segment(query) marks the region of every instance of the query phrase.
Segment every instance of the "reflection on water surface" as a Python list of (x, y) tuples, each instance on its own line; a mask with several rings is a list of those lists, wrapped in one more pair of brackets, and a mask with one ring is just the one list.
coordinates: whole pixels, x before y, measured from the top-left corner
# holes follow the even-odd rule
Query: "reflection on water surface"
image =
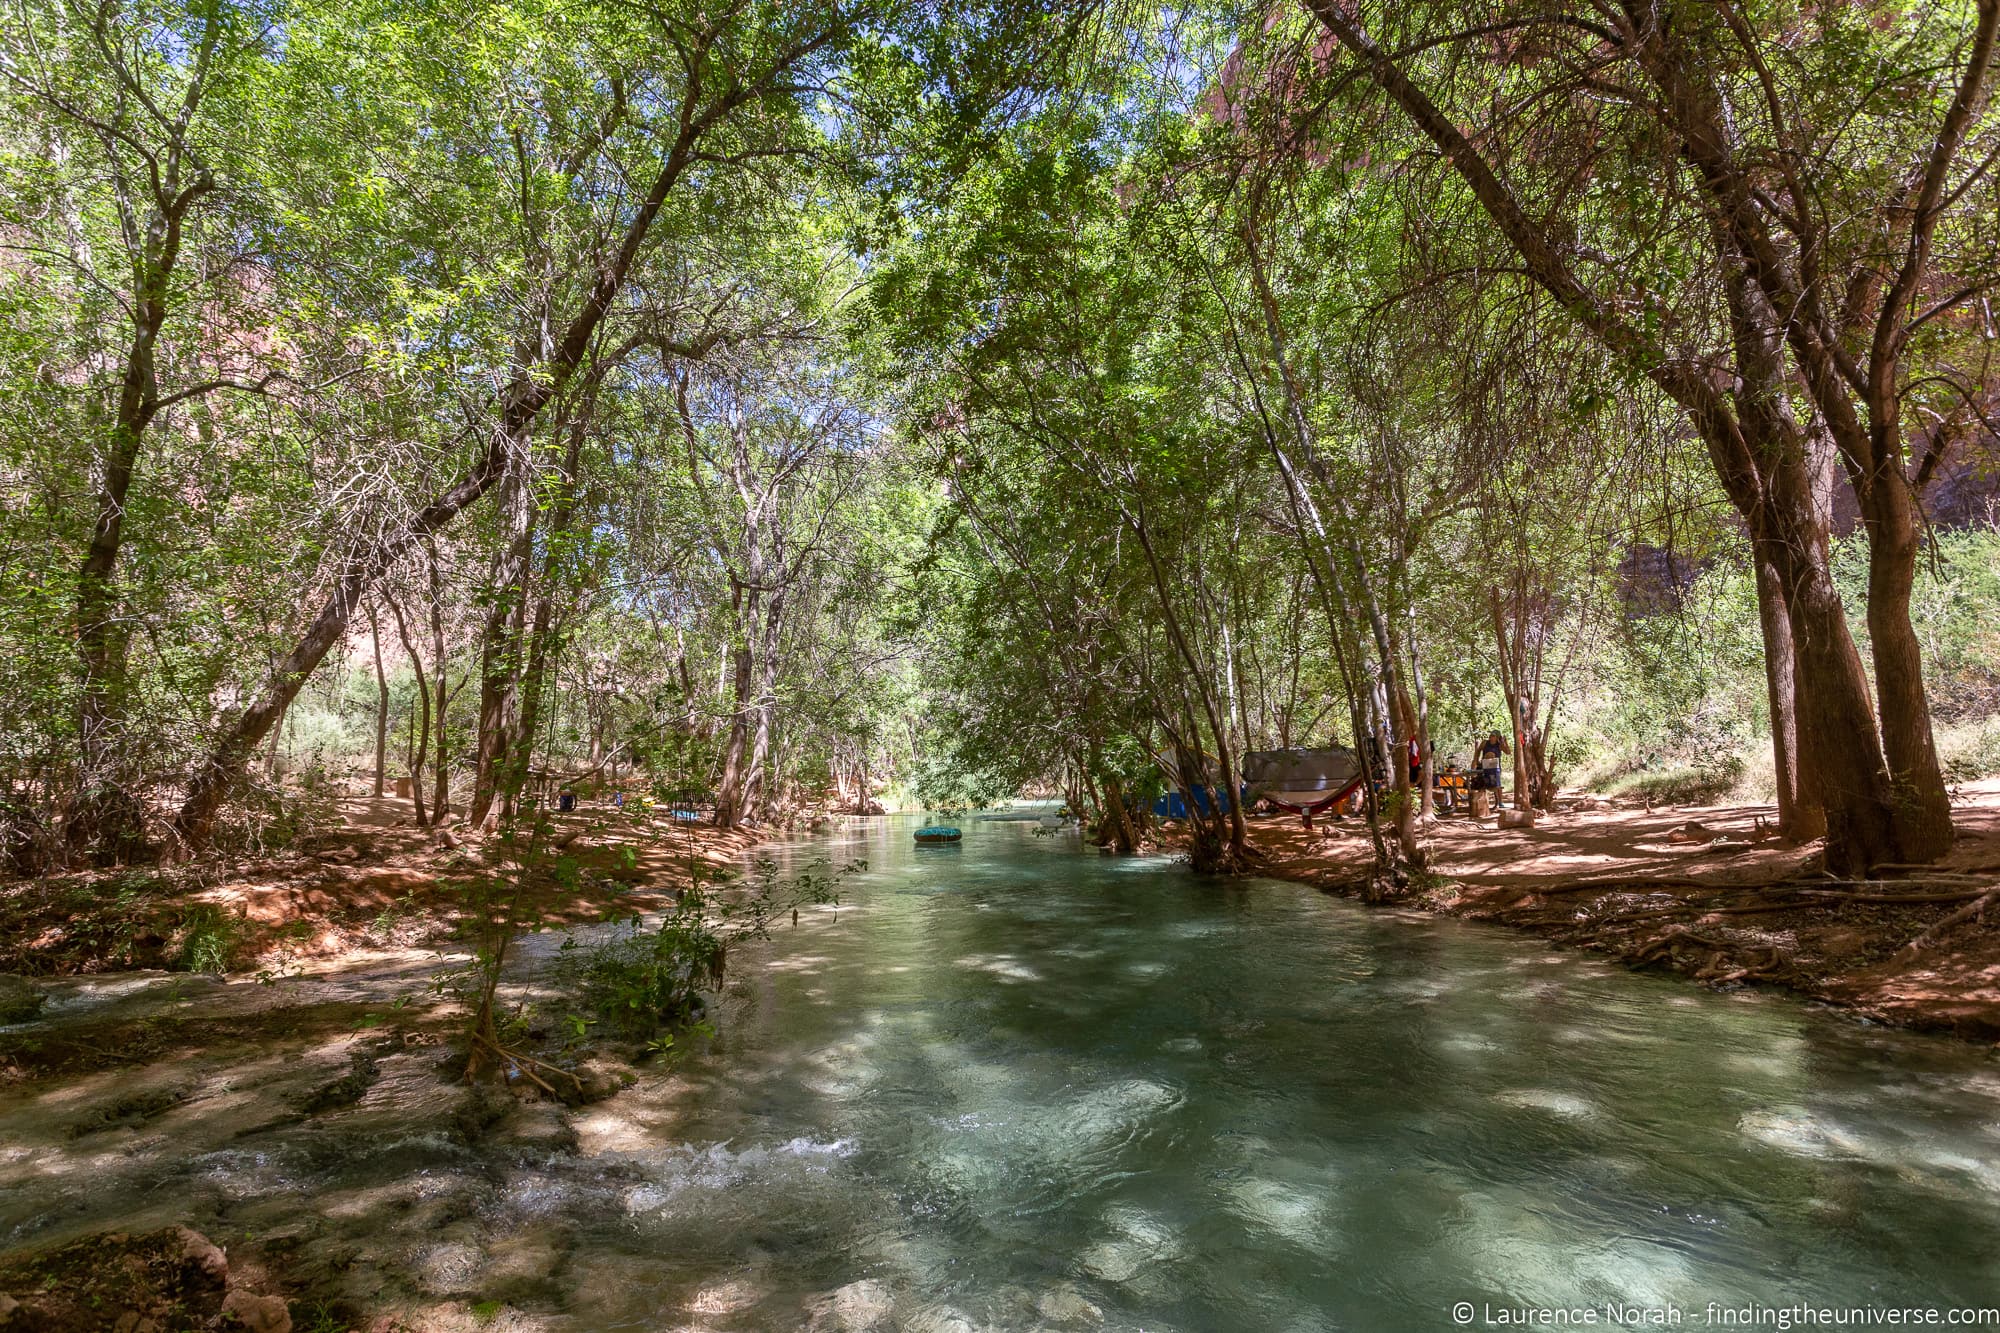
[[(844, 904), (778, 934), (765, 964), (739, 963), (715, 1049), (534, 1139), (469, 1150), (387, 1123), (336, 1155), (277, 1125), (195, 1155), (173, 1179), (224, 1193), (242, 1217), (283, 1226), (291, 1214), (401, 1218), (411, 1283), (439, 1294), (507, 1299), (530, 1327), (577, 1329), (743, 1328), (1432, 1330), (1449, 1327), (1452, 1303), (1523, 1305), (2000, 1305), (2000, 1072), (1987, 1052), (1818, 1015), (1775, 997), (1714, 995), (1492, 930), (1369, 911), (1285, 884), (1201, 882), (1167, 861), (1114, 862), (1020, 824), (974, 823), (953, 852), (916, 851), (905, 819), (845, 831), (834, 854), (868, 856), (872, 870), (843, 887)], [(32, 1171), (9, 1164), (4, 1222), (32, 1230), (33, 1193), (72, 1185), (49, 1160)]]

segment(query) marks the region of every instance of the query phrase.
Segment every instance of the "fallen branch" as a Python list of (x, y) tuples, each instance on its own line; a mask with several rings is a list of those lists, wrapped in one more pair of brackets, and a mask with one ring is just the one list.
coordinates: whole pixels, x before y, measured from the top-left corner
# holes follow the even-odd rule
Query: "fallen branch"
[(1949, 873), (1916, 878), (1886, 879), (1864, 878), (1845, 879), (1826, 877), (1798, 877), (1780, 882), (1821, 887), (1872, 888), (1885, 888), (1901, 886), (1917, 887), (1975, 884), (1983, 886), (1991, 882), (1991, 875), (1967, 873)]
[(1806, 888), (1800, 888), (1793, 892), (1828, 901), (1835, 901), (1898, 904), (1927, 904), (1960, 902), (1990, 894), (1989, 888), (1978, 888), (1946, 893), (1928, 894), (1886, 894), (1854, 893)]
[(1671, 888), (1697, 888), (1722, 890), (1734, 888), (1749, 888), (1768, 887), (1761, 884), (1742, 885), (1701, 880), (1683, 877), (1667, 878), (1637, 878), (1629, 876), (1600, 879), (1573, 881), (1569, 883), (1542, 888), (1529, 887), (1526, 891), (1544, 896), (1553, 896), (1597, 890), (1612, 890), (1630, 892), (1653, 892)]
[(2000, 899), (2000, 886), (1996, 886), (1962, 908), (1949, 914), (1929, 927), (1897, 951), (1897, 956), (1912, 955), (1935, 943), (1953, 928), (1975, 917), (1982, 919), (1985, 909)]
[(1884, 862), (1872, 867), (1878, 871), (1929, 871), (1937, 874), (1952, 875), (1979, 875), (2000, 872), (2000, 864), (1966, 866), (1957, 870), (1939, 871), (1933, 864)]
[(1729, 948), (1729, 942), (1699, 933), (1686, 925), (1672, 928), (1649, 944), (1629, 956), (1630, 961), (1644, 963), (1670, 952), (1680, 943), (1691, 942), (1701, 944), (1713, 951), (1719, 952)]
[[(565, 1078), (578, 1088), (582, 1087), (582, 1079), (573, 1072), (528, 1055), (489, 1035), (479, 1034), (472, 1039), (475, 1050), (484, 1050), (496, 1069), (504, 1074), (510, 1071), (529, 1080), (552, 1096), (559, 1096), (552, 1084), (535, 1073), (537, 1069), (546, 1071), (553, 1077)], [(475, 1080), (479, 1069), (478, 1061), (469, 1060), (467, 1070), (467, 1081)]]

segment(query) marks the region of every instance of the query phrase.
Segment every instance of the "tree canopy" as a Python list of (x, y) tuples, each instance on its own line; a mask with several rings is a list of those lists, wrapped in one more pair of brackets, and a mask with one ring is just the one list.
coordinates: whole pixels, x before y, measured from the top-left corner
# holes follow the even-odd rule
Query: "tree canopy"
[(1993, 714), (1994, 541), (1984, 475), (1996, 438), (1994, 283), (2000, 282), (2000, 118), (1991, 101), (2000, 0), (1927, 5), (1667, 4), (944, 5), (883, 0), (649, 0), (641, 5), (31, 0), (0, 16), (0, 811), (13, 867), (184, 855), (254, 839), (331, 781), (407, 782), (418, 818), (501, 824), (558, 790), (591, 783), (700, 804), (725, 825), (899, 801), (964, 806), (1023, 791), (1060, 792), (1110, 846), (1131, 849), (1168, 786), (1190, 796), (1189, 852), (1204, 869), (1251, 869), (1241, 792), (1246, 753), (1344, 744), (1376, 760), (1366, 806), (1384, 888), (1421, 869), (1434, 772), (1493, 729), (1506, 734), (1516, 801), (1546, 807), (1562, 784), (1659, 777), (1765, 786), (1791, 837), (1824, 837), (1832, 870), (1934, 860), (1951, 845), (1948, 783), (1984, 754), (1948, 738)]

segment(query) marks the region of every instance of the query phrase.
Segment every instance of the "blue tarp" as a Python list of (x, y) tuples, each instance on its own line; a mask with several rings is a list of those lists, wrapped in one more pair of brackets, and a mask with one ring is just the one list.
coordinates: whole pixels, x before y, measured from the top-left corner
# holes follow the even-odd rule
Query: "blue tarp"
[[(1153, 811), (1156, 816), (1165, 819), (1184, 820), (1188, 818), (1188, 806), (1184, 793), (1177, 789), (1170, 789), (1153, 803)], [(1205, 817), (1209, 816), (1214, 802), (1220, 800), (1220, 809), (1224, 814), (1230, 810), (1230, 804), (1226, 795), (1208, 787), (1196, 788), (1194, 793), (1196, 810)], [(1247, 788), (1244, 793), (1247, 798)]]

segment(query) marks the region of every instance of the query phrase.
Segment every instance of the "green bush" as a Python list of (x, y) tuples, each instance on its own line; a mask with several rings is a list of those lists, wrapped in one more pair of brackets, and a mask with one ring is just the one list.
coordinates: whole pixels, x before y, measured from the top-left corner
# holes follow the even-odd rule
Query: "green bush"
[(1740, 754), (1727, 753), (1705, 761), (1632, 772), (1611, 780), (1600, 789), (1607, 794), (1647, 800), (1660, 805), (1710, 805), (1722, 803), (1734, 794), (1745, 773), (1745, 761)]
[(923, 757), (914, 763), (908, 785), (909, 793), (924, 807), (937, 810), (968, 810), (988, 807), (1013, 796), (1019, 785), (1007, 776), (962, 755), (953, 753)]
[(1936, 738), (1940, 758), (1948, 782), (1959, 783), (2000, 775), (2000, 718), (1989, 718), (1983, 721), (1952, 727), (1938, 727)]
[(182, 914), (175, 931), (176, 943), (173, 959), (175, 966), (184, 971), (220, 975), (227, 972), (242, 941), (242, 920), (216, 904), (199, 903), (188, 907)]
[(703, 1006), (702, 991), (721, 987), (726, 965), (726, 944), (706, 919), (704, 896), (693, 890), (650, 931), (640, 917), (632, 917), (609, 940), (582, 946), (573, 936), (563, 944), (564, 963), (576, 1002), (598, 1022), (622, 1034), (640, 1036), (677, 1027), (698, 1017)]
[(731, 945), (749, 939), (767, 937), (775, 920), (804, 906), (836, 903), (839, 879), (863, 866), (856, 861), (836, 871), (822, 858), (791, 877), (781, 877), (776, 862), (760, 858), (742, 893), (709, 894), (697, 883), (650, 929), (637, 914), (620, 924), (607, 939), (587, 945), (572, 935), (562, 946), (557, 967), (557, 979), (579, 1010), (568, 1023), (574, 1036), (596, 1023), (624, 1037), (644, 1037), (681, 1028), (697, 1020), (706, 1006), (704, 994), (722, 987)]

